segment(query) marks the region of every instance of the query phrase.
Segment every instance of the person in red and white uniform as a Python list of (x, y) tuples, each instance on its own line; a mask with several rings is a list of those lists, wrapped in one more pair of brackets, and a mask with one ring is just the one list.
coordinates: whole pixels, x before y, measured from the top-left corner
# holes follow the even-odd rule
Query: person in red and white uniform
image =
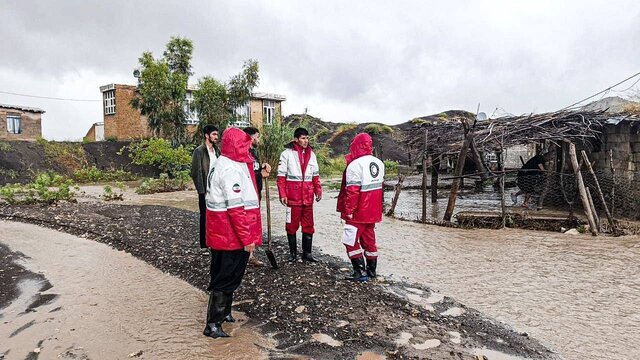
[(320, 201), (322, 197), (322, 189), (319, 176), (319, 168), (316, 156), (309, 144), (309, 132), (303, 128), (297, 128), (294, 132), (294, 141), (286, 145), (284, 150), (281, 154), (278, 169), (277, 179), (280, 201), (287, 209), (285, 227), (290, 251), (289, 262), (297, 261), (297, 246), (296, 233), (299, 227), (302, 226), (302, 260), (312, 262), (317, 261), (312, 255), (312, 241), (314, 232), (313, 205), (314, 201)]
[(232, 321), (231, 312), (234, 291), (238, 288), (244, 275), (249, 257), (256, 247), (262, 245), (262, 228), (256, 180), (253, 168), (254, 160), (250, 154), (251, 137), (238, 128), (228, 128), (223, 134), (221, 144), (221, 154), (213, 171), (209, 176), (206, 199), (206, 244), (210, 248), (212, 260), (210, 288), (211, 292), (207, 312), (207, 324), (204, 331), (204, 335), (215, 338), (229, 336), (222, 330), (222, 322)]
[(373, 144), (371, 136), (365, 133), (361, 133), (354, 138), (350, 146), (350, 152), (346, 157), (347, 166), (344, 172), (336, 210), (341, 213), (341, 217), (345, 222), (342, 241), (345, 245), (354, 270), (353, 274), (346, 279), (357, 281), (365, 281), (376, 276), (378, 254), (376, 245), (375, 224), (382, 221), (383, 182), (385, 173), (384, 163), (379, 159), (373, 156)]

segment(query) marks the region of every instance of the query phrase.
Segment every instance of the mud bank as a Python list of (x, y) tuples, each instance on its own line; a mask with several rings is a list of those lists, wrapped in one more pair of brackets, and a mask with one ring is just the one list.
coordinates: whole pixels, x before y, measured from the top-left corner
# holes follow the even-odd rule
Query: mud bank
[[(490, 319), (474, 310), (422, 287), (413, 288), (401, 283), (382, 280), (363, 284), (354, 284), (343, 280), (345, 263), (330, 256), (322, 256), (322, 262), (314, 265), (302, 263), (284, 264), (285, 241), (278, 236), (274, 249), (282, 265), (276, 272), (268, 268), (250, 268), (236, 299), (236, 308), (245, 312), (252, 319), (261, 322), (261, 331), (270, 335), (278, 341), (276, 348), (268, 350), (271, 357), (281, 357), (293, 353), (317, 358), (336, 359), (353, 358), (364, 353), (395, 358), (473, 359), (477, 354), (484, 354), (490, 359), (501, 353), (522, 358), (555, 358), (554, 354), (526, 334), (515, 332), (503, 324)], [(130, 253), (163, 271), (179, 277), (204, 290), (208, 280), (208, 255), (197, 247), (197, 214), (189, 211), (159, 206), (134, 206), (90, 203), (80, 203), (46, 207), (35, 206), (1, 207), (0, 214), (5, 219), (39, 224), (96, 240)], [(192, 332), (197, 339), (201, 331), (199, 327)], [(200, 323), (201, 316), (195, 316), (190, 320)], [(203, 312), (205, 304), (198, 304)]]
[(130, 357), (146, 359), (170, 359), (183, 358), (214, 359), (223, 358), (258, 359), (268, 357), (264, 349), (273, 347), (274, 342), (259, 334), (241, 313), (235, 313), (238, 322), (228, 327), (234, 336), (233, 341), (227, 339), (215, 343), (200, 335), (208, 295), (183, 281), (164, 273), (124, 252), (117, 251), (103, 244), (30, 224), (0, 221), (0, 272), (9, 282), (3, 282), (3, 289), (15, 288), (19, 291), (11, 292), (7, 306), (1, 308), (0, 341), (0, 359), (124, 359)]

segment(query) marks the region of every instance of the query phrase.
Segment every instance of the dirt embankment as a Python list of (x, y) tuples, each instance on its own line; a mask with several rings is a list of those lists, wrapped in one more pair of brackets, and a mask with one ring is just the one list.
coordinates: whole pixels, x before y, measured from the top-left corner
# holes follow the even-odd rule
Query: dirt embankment
[[(516, 332), (447, 297), (440, 297), (426, 288), (411, 288), (402, 284), (384, 281), (355, 284), (344, 280), (343, 262), (322, 255), (322, 262), (312, 265), (301, 263), (290, 264), (282, 262), (287, 242), (278, 236), (275, 242), (274, 252), (279, 256), (281, 268), (276, 271), (269, 268), (251, 268), (235, 299), (236, 305), (252, 319), (262, 322), (264, 331), (273, 335), (279, 343), (272, 356), (293, 353), (320, 358), (337, 359), (352, 358), (368, 350), (392, 358), (472, 359), (479, 349), (487, 348), (529, 358), (554, 358), (554, 354), (526, 334)], [(34, 223), (90, 238), (128, 252), (164, 271), (179, 277), (204, 290), (208, 281), (208, 256), (197, 247), (197, 214), (189, 211), (159, 206), (133, 206), (90, 203), (78, 203), (46, 207), (38, 206), (0, 206), (0, 218)], [(422, 294), (417, 298), (432, 299), (419, 305), (396, 295), (407, 293)]]
[(122, 148), (130, 142), (95, 142), (91, 143), (59, 142), (1, 141), (0, 146), (0, 185), (11, 183), (26, 183), (31, 181), (37, 174), (48, 171), (52, 171), (69, 176), (77, 169), (94, 166), (101, 170), (125, 170), (141, 176), (152, 176), (157, 175), (157, 170), (149, 166), (140, 166), (132, 164), (125, 149), (122, 155), (117, 154)]

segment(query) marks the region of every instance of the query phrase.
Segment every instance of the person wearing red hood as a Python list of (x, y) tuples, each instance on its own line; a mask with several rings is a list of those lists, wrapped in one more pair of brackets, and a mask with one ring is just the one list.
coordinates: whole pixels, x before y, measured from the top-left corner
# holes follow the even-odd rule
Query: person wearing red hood
[(314, 232), (313, 205), (315, 194), (315, 201), (320, 201), (322, 197), (322, 189), (319, 177), (319, 168), (315, 154), (309, 144), (309, 132), (303, 128), (297, 128), (294, 132), (294, 141), (286, 145), (284, 150), (281, 154), (278, 169), (277, 179), (280, 201), (287, 209), (285, 227), (290, 251), (289, 262), (295, 262), (297, 258), (297, 246), (296, 233), (301, 224), (302, 228), (302, 260), (312, 262), (316, 262), (312, 255), (312, 240)]
[(347, 166), (344, 172), (337, 204), (337, 209), (345, 223), (342, 239), (353, 267), (354, 272), (347, 279), (357, 281), (366, 281), (371, 277), (376, 278), (377, 259), (378, 255), (375, 236), (375, 224), (382, 221), (383, 182), (385, 173), (384, 163), (373, 155), (373, 144), (371, 136), (365, 133), (361, 133), (354, 138), (350, 146), (350, 152), (346, 157)]
[(223, 134), (221, 144), (221, 155), (218, 159), (214, 170), (209, 174), (206, 198), (206, 244), (210, 248), (212, 260), (210, 288), (211, 292), (208, 305), (207, 320), (204, 335), (215, 338), (229, 336), (222, 330), (222, 322), (235, 320), (231, 317), (231, 308), (234, 292), (239, 286), (244, 275), (249, 257), (256, 247), (262, 245), (262, 229), (256, 181), (253, 166), (254, 160), (249, 152), (251, 137), (238, 128), (229, 128)]

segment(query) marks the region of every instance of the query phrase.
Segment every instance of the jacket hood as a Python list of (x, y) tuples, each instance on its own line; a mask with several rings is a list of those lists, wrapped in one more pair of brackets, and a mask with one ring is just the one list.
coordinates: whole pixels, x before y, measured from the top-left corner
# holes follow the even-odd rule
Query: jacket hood
[(221, 149), (221, 154), (226, 157), (234, 161), (247, 163), (253, 161), (253, 159), (250, 155), (249, 150), (251, 146), (251, 137), (241, 130), (237, 128), (229, 128), (222, 134)]
[(354, 160), (360, 157), (373, 154), (373, 143), (372, 139), (370, 135), (366, 133), (359, 133), (352, 141), (350, 147), (350, 153), (345, 156), (347, 163), (349, 163)]

